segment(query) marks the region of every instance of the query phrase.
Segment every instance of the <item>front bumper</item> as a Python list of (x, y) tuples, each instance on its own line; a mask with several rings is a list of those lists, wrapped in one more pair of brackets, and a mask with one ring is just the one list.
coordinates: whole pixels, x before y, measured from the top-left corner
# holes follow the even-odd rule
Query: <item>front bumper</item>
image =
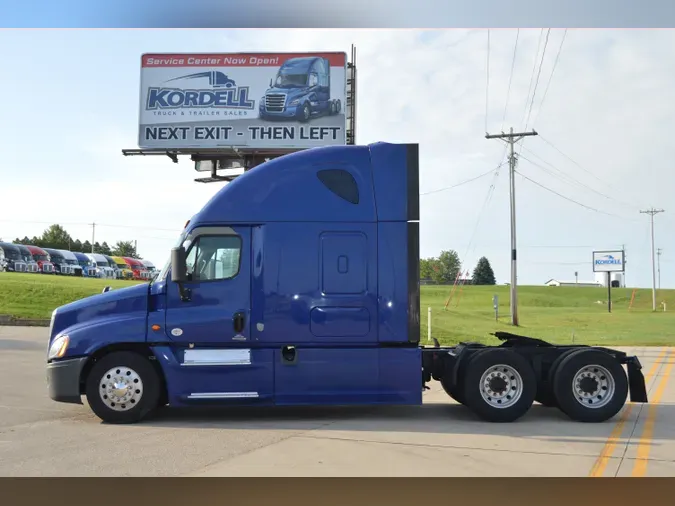
[(59, 402), (82, 404), (80, 389), (80, 378), (82, 370), (87, 360), (87, 357), (62, 360), (47, 364), (47, 381), (49, 396), (52, 400)]

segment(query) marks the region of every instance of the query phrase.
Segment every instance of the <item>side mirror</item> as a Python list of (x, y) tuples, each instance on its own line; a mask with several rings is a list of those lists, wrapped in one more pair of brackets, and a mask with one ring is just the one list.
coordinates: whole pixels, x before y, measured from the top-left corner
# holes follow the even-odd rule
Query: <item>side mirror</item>
[(171, 249), (171, 277), (172, 281), (179, 284), (183, 283), (187, 280), (186, 255), (185, 249), (181, 246)]
[(273, 86), (273, 79), (271, 78), (270, 77), (269, 88), (272, 88)]

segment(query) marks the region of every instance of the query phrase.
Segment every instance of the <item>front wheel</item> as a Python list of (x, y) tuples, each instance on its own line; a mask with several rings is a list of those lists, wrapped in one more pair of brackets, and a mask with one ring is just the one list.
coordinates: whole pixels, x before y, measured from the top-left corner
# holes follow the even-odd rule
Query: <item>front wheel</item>
[(536, 376), (528, 361), (520, 355), (512, 351), (504, 349), (489, 349), (479, 353), (466, 365), (466, 372), (463, 379), (463, 403), (482, 419), (491, 422), (512, 422), (525, 415), (533, 404), (537, 386)]
[(100, 359), (91, 370), (86, 383), (86, 394), (87, 400), (93, 412), (104, 422), (118, 424), (136, 423), (149, 416), (158, 406), (161, 397), (160, 384), (160, 379), (156, 371), (148, 359), (137, 353), (123, 351), (109, 354)]
[(616, 415), (623, 408), (629, 391), (627, 376), (621, 364), (609, 354), (598, 350), (588, 349), (581, 349), (567, 356), (560, 364), (553, 382), (553, 388), (559, 408), (574, 421), (597, 423), (605, 421)]

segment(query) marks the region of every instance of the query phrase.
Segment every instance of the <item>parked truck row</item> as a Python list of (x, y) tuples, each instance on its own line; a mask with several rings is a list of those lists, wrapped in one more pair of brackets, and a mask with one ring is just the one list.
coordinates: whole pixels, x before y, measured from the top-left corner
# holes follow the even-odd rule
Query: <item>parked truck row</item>
[(487, 422), (512, 422), (525, 415), (535, 401), (560, 410), (574, 421), (601, 422), (616, 416), (627, 401), (647, 403), (645, 381), (638, 358), (606, 347), (556, 345), (535, 337), (496, 333), (502, 344), (494, 347), (468, 341), (455, 346), (420, 346), (419, 217), (419, 159), (417, 144), (379, 144), (313, 148), (273, 159), (253, 168), (220, 189), (185, 226), (165, 266), (151, 282), (108, 291), (56, 308), (52, 314), (46, 364), (50, 398), (60, 402), (82, 403), (83, 395), (93, 412), (106, 422), (137, 423), (162, 406), (245, 405), (420, 405), (430, 381), (438, 381), (448, 395)]
[(153, 263), (147, 260), (140, 260), (129, 257), (110, 256), (96, 253), (87, 254), (79, 252), (12, 243), (0, 242), (0, 271), (27, 273), (35, 273), (100, 278), (130, 280), (150, 280), (158, 272)]

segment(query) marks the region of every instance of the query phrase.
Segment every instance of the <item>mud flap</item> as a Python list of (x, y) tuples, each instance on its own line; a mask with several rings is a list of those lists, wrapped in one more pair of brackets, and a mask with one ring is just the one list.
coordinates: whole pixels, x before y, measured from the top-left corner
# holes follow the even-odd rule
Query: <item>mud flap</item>
[(630, 396), (630, 401), (636, 403), (648, 403), (645, 379), (641, 369), (642, 369), (641, 363), (637, 357), (628, 357), (627, 362), (628, 379)]

